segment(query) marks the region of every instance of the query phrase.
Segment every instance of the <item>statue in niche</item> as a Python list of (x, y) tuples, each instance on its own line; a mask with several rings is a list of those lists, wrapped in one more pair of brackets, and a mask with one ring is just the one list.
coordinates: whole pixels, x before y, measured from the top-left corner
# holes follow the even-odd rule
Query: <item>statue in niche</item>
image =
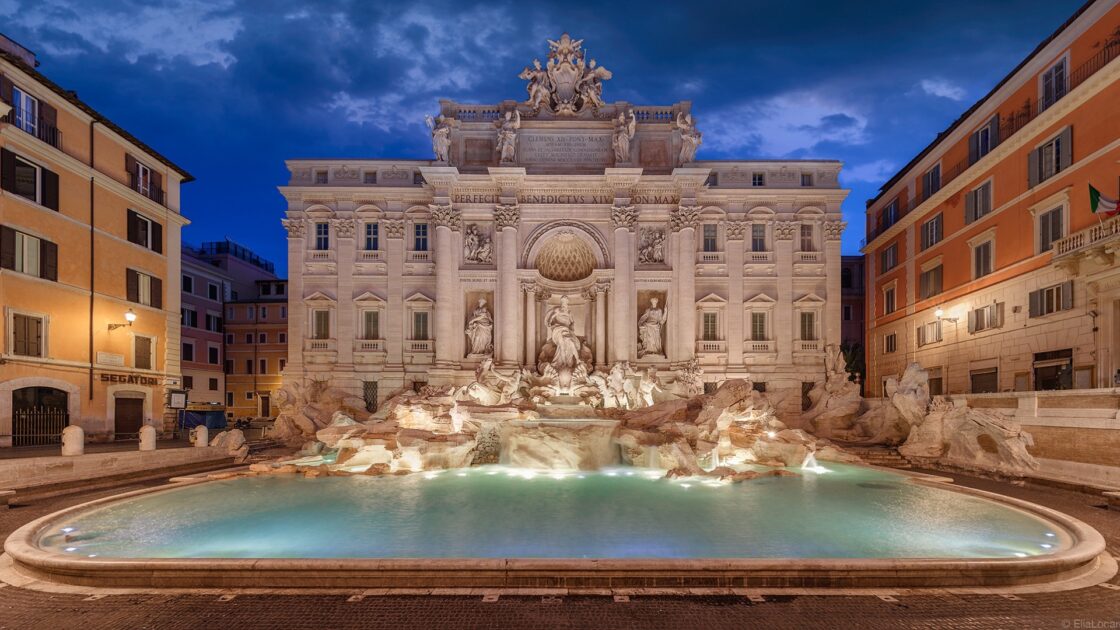
[(498, 128), (497, 145), (496, 149), (500, 155), (500, 163), (514, 163), (516, 158), (516, 148), (517, 132), (521, 125), (520, 113), (516, 109), (511, 111), (507, 111), (504, 117), (495, 123)]
[(636, 118), (633, 112), (629, 112), (629, 119), (627, 119), (627, 112), (620, 112), (615, 124), (612, 142), (616, 164), (619, 163), (626, 163), (630, 161), (630, 145), (636, 131)]
[(650, 305), (639, 319), (638, 324), (638, 358), (648, 355), (664, 356), (662, 340), (662, 331), (667, 318), (667, 313), (664, 309), (658, 308), (659, 300), (654, 296), (650, 301)]
[(485, 298), (480, 298), (477, 306), (467, 323), (465, 332), (468, 342), (469, 355), (493, 355), (493, 319), (487, 307)]
[(438, 162), (449, 162), (449, 149), (451, 144), (450, 135), (451, 128), (444, 116), (441, 114), (434, 119), (429, 115), (424, 118), (431, 133), (433, 151)]
[(681, 134), (682, 141), (680, 155), (680, 163), (683, 165), (693, 161), (696, 153), (699, 147), (702, 143), (702, 134), (696, 127), (691, 115), (678, 112), (677, 118), (676, 122)]
[(551, 92), (551, 86), (548, 74), (541, 66), (539, 59), (534, 59), (532, 68), (526, 67), (518, 77), (529, 82), (526, 87), (529, 97), (525, 104), (529, 106), (534, 112), (538, 112), (542, 105), (548, 105)]
[(639, 264), (653, 264), (664, 263), (664, 248), (665, 234), (663, 230), (652, 229), (643, 231), (642, 240), (639, 246), (638, 257)]
[(575, 319), (569, 307), (569, 298), (562, 295), (560, 304), (548, 309), (543, 322), (547, 331), (547, 339), (538, 356), (538, 370), (542, 376), (551, 379), (556, 390), (560, 393), (571, 393), (586, 383), (592, 357), (592, 352), (574, 332)]
[(467, 227), (464, 237), (464, 259), (466, 263), (483, 264), (492, 264), (493, 260), (492, 239), (476, 224), (471, 224)]

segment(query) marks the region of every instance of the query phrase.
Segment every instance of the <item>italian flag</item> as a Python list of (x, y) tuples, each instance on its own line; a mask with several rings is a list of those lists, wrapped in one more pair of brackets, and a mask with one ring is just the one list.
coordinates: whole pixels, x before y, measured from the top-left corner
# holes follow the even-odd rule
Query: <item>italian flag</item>
[(1091, 209), (1093, 213), (1107, 217), (1120, 214), (1120, 209), (1118, 209), (1118, 203), (1116, 199), (1111, 199), (1103, 195), (1095, 188), (1089, 184), (1089, 190)]

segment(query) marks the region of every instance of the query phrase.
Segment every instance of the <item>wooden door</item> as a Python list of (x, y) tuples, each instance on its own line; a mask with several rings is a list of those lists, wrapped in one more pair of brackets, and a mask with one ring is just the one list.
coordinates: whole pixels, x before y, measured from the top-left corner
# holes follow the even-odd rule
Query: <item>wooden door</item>
[(137, 435), (143, 424), (143, 398), (125, 398), (117, 397), (115, 401), (115, 432), (117, 439), (127, 439)]

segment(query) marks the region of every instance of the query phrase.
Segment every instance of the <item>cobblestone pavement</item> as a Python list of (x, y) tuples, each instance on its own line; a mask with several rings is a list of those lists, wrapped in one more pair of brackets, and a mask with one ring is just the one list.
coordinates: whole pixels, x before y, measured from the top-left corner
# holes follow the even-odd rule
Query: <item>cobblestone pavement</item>
[[(736, 596), (690, 597), (634, 596), (627, 602), (617, 602), (611, 597), (570, 596), (559, 598), (502, 595), (496, 603), (474, 596), (370, 596), (351, 603), (346, 595), (239, 595), (226, 602), (214, 594), (112, 595), (89, 602), (84, 595), (42, 593), (13, 587), (0, 588), (0, 630), (39, 628), (125, 628), (130, 629), (225, 628), (445, 628), (729, 628), (1025, 628), (1120, 629), (1120, 591), (1097, 586), (1055, 594), (1025, 594), (1009, 598), (1001, 595), (901, 594), (892, 602), (873, 596), (766, 596), (763, 603)], [(1098, 529), (1107, 538), (1111, 555), (1120, 556), (1120, 512), (1107, 511), (1101, 498), (1052, 488), (1023, 487), (953, 474), (959, 483), (1029, 500), (1068, 513)], [(90, 499), (140, 487), (131, 487), (60, 498), (0, 512), (0, 538), (36, 517)]]

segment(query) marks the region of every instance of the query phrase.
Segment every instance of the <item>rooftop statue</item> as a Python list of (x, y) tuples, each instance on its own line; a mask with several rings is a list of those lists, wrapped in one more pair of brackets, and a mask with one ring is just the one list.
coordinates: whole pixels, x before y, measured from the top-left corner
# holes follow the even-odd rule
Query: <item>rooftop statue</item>
[(495, 124), (498, 128), (497, 144), (496, 149), (500, 156), (500, 162), (503, 164), (509, 164), (515, 162), (516, 158), (516, 151), (517, 131), (520, 127), (521, 122), (520, 113), (516, 110), (506, 112), (503, 118), (499, 119)]
[(679, 159), (682, 166), (691, 162), (695, 159), (695, 155), (699, 147), (702, 143), (702, 133), (697, 129), (691, 114), (686, 114), (682, 112), (678, 112), (676, 122), (681, 134), (681, 149)]
[(433, 151), (438, 162), (449, 162), (449, 149), (451, 144), (450, 135), (451, 129), (445, 117), (440, 115), (434, 119), (429, 115), (424, 118), (431, 132)]
[(544, 68), (536, 58), (532, 67), (525, 67), (518, 77), (529, 82), (526, 87), (529, 97), (525, 103), (535, 115), (546, 107), (557, 115), (575, 115), (589, 107), (596, 110), (604, 105), (602, 98), (602, 82), (611, 78), (612, 73), (592, 59), (588, 60), (582, 46), (583, 40), (574, 40), (566, 32), (557, 40), (548, 40), (550, 51)]

